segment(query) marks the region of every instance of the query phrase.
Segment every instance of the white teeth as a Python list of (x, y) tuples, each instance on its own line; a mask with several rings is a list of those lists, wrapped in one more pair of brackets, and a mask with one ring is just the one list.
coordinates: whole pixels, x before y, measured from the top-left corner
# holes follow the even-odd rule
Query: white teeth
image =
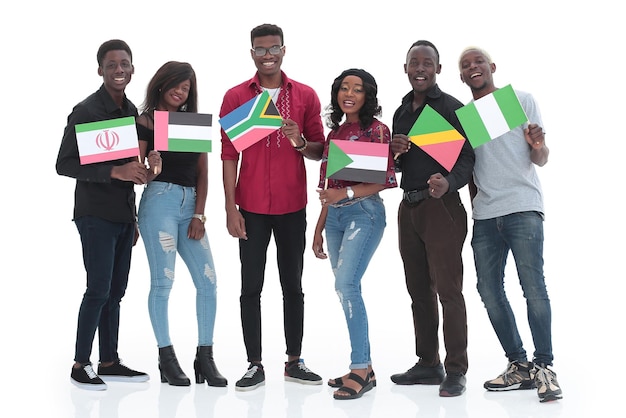
[(275, 65), (274, 64), (274, 62), (263, 62), (263, 64), (262, 65), (267, 67)]
[(482, 73), (474, 73), (470, 75), (470, 78), (474, 78), (482, 75)]

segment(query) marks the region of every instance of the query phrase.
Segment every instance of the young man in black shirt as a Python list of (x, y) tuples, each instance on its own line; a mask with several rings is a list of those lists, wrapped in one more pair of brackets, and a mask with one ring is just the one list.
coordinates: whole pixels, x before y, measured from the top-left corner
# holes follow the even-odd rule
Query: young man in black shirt
[[(107, 380), (144, 382), (150, 379), (147, 374), (130, 369), (120, 362), (117, 351), (118, 345), (120, 302), (126, 290), (130, 266), (132, 248), (137, 241), (136, 214), (134, 184), (145, 184), (147, 177), (147, 168), (138, 158), (118, 160), (82, 165), (80, 163), (75, 126), (83, 123), (137, 116), (137, 107), (125, 96), (125, 88), (130, 81), (134, 70), (131, 50), (125, 42), (120, 40), (109, 40), (101, 45), (97, 53), (98, 73), (104, 79), (100, 89), (75, 106), (68, 118), (56, 164), (57, 174), (76, 179), (75, 200), (73, 218), (81, 238), (84, 265), (87, 273), (86, 289), (79, 309), (74, 364), (71, 373), (71, 382), (81, 388), (91, 390), (106, 390), (106, 384), (98, 375)], [(90, 358), (96, 330), (98, 330), (100, 362), (97, 375), (91, 365)]]

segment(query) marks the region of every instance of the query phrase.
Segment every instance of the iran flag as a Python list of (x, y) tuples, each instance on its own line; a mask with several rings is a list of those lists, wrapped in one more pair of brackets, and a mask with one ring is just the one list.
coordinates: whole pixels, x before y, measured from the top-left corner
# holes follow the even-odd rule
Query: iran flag
[(99, 162), (108, 161), (132, 157), (139, 157), (138, 137), (134, 117), (120, 118), (80, 124), (76, 124), (75, 129), (81, 165)]

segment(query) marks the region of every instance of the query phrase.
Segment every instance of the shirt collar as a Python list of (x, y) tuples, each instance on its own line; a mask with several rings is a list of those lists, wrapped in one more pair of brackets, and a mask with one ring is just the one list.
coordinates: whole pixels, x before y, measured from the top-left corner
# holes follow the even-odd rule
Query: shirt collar
[[(427, 102), (430, 101), (427, 99), (437, 99), (441, 96), (442, 92), (438, 86), (439, 85), (435, 84), (426, 92)], [(413, 93), (414, 93), (412, 89), (411, 91), (404, 96), (402, 100), (402, 104), (405, 105), (412, 102), (414, 97)]]
[[(261, 86), (259, 77), (257, 72), (251, 80), (250, 78), (248, 85), (249, 87), (258, 91), (262, 91), (262, 86)], [(281, 78), (282, 82), (280, 87), (281, 89), (285, 89), (287, 87), (291, 87), (292, 82), (291, 81), (281, 69)]]

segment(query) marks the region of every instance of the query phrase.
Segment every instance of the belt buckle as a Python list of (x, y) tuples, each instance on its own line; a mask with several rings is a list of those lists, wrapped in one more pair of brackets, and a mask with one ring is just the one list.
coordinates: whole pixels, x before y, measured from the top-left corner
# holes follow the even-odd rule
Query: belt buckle
[(427, 193), (425, 197), (424, 195), (424, 191), (419, 191), (415, 190), (413, 191), (405, 192), (404, 195), (404, 200), (405, 200), (409, 203), (415, 204), (427, 199), (429, 197)]

